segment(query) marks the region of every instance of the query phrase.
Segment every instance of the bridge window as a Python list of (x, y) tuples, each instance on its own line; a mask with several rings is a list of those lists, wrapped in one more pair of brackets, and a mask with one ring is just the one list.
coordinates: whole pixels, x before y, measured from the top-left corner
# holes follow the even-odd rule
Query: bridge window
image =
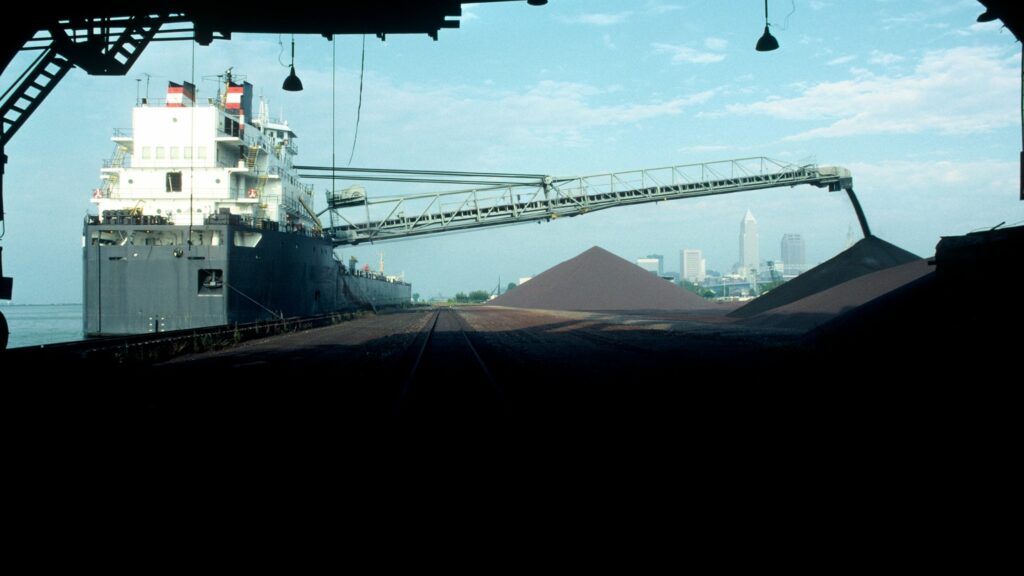
[(142, 159), (146, 159), (147, 160), (152, 158), (152, 148), (149, 146), (143, 146), (142, 149)]
[(204, 146), (198, 146), (197, 149), (197, 158), (200, 159), (205, 160), (206, 158), (206, 147)]
[(155, 149), (155, 157), (157, 160), (164, 159), (165, 157), (165, 148), (162, 146), (157, 146)]
[(175, 146), (171, 146), (173, 147), (169, 147), (169, 158), (173, 160), (179, 159), (178, 158), (179, 152), (179, 148)]
[(192, 157), (193, 150), (191, 146), (187, 146), (183, 147), (183, 158), (186, 159), (191, 159)]
[(180, 172), (168, 172), (166, 175), (166, 192), (182, 192), (182, 173)]

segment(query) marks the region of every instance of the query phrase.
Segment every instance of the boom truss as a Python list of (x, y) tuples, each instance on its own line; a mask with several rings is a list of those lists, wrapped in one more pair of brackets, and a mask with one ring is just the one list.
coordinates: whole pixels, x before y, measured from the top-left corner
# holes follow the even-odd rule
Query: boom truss
[(812, 165), (796, 165), (761, 157), (748, 158), (566, 178), (536, 175), (457, 172), (347, 169), (326, 167), (298, 166), (306, 178), (434, 183), (462, 183), (476, 187), (453, 191), (397, 196), (370, 197), (361, 193), (351, 197), (328, 192), (328, 205), (329, 223), (324, 229), (337, 245), (382, 241), (486, 227), (552, 220), (620, 206), (772, 188), (812, 185), (835, 191), (846, 190), (853, 200), (866, 235), (870, 233), (853, 193), (851, 173), (844, 168)]

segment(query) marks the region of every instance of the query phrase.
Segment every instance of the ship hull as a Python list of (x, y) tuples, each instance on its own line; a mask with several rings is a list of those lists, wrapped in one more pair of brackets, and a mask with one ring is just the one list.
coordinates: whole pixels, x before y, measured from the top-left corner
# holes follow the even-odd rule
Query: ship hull
[(188, 226), (87, 223), (83, 251), (84, 333), (89, 336), (141, 334), (286, 318), (310, 316), (358, 309), (406, 306), (410, 301), (412, 286), (376, 275), (345, 270), (334, 258), (330, 241), (314, 236), (227, 223)]

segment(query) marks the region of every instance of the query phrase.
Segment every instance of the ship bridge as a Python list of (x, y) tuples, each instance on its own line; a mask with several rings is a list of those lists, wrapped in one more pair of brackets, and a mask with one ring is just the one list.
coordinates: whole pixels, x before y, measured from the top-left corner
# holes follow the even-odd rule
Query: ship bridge
[(442, 184), (459, 184), (472, 187), (452, 191), (396, 196), (369, 197), (361, 185), (327, 192), (327, 208), (318, 215), (327, 214), (329, 223), (323, 228), (336, 245), (358, 244), (496, 226), (545, 221), (577, 216), (604, 209), (654, 202), (766, 189), (810, 185), (834, 191), (846, 191), (852, 202), (865, 235), (870, 235), (868, 224), (853, 190), (852, 177), (848, 169), (834, 166), (798, 165), (762, 157), (747, 158), (573, 177), (556, 177), (534, 174), (343, 168), (296, 166), (303, 178), (320, 179)]
[(124, 213), (153, 222), (198, 225), (213, 215), (221, 216), (225, 211), (251, 221), (269, 221), (286, 230), (316, 230), (317, 224), (308, 207), (312, 204), (312, 187), (301, 183), (293, 166), (293, 158), (297, 153), (296, 134), (286, 121), (270, 118), (267, 102), (260, 97), (258, 108), (254, 106), (253, 86), (228, 70), (217, 97), (198, 102), (194, 86), (188, 82), (169, 82), (165, 99), (141, 98), (133, 110), (131, 130), (116, 129), (113, 138), (114, 152), (101, 169), (103, 185), (93, 191), (92, 201), (103, 220)]

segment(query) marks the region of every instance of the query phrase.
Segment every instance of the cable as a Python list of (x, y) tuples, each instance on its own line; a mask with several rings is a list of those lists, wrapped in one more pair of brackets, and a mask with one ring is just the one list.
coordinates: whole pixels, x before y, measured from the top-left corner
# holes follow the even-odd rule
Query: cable
[(361, 116), (361, 112), (364, 80), (366, 45), (366, 35), (364, 34), (362, 38), (362, 51), (360, 77), (359, 92), (357, 111), (357, 115), (352, 146), (348, 163), (349, 167), (351, 165), (354, 155), (358, 135)]
[[(189, 161), (189, 188), (190, 192), (189, 197), (190, 202), (189, 209), (189, 221), (188, 236), (186, 244), (190, 253), (191, 252), (193, 227), (194, 209), (194, 169), (195, 147), (195, 116), (194, 109), (190, 115), (190, 145), (192, 148)], [(196, 42), (193, 38), (192, 46), (191, 61), (191, 72), (190, 81), (194, 88), (195, 84), (194, 80), (195, 76), (195, 62)]]
[(537, 179), (545, 178), (547, 176), (540, 174), (526, 174), (504, 173), (478, 172), (452, 171), (426, 170), (412, 170), (377, 168), (337, 168), (302, 165), (297, 165), (293, 167), (297, 170), (327, 171), (336, 170), (342, 172), (353, 172), (403, 174), (430, 175), (506, 178)]
[(271, 314), (281, 320), (285, 319), (284, 315), (275, 311), (270, 309), (251, 297), (241, 291), (235, 287), (224, 280), (221, 281), (229, 288)]
[(784, 23), (779, 29), (785, 32), (788, 28), (789, 18), (796, 12), (795, 0), (791, 0), (791, 11), (785, 16)]
[(331, 141), (332, 145), (331, 150), (332, 154), (331, 171), (331, 185), (332, 195), (336, 188), (336, 94), (336, 38), (333, 33), (331, 37), (332, 45), (332, 96), (331, 133)]

